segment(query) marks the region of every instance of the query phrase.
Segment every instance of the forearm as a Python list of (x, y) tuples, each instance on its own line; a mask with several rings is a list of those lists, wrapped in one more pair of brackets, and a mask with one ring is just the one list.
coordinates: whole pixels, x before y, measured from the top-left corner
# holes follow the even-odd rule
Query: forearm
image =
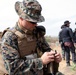
[(44, 52), (48, 52), (52, 50), (50, 46), (47, 42), (45, 38), (43, 36), (42, 41), (42, 46), (41, 46)]

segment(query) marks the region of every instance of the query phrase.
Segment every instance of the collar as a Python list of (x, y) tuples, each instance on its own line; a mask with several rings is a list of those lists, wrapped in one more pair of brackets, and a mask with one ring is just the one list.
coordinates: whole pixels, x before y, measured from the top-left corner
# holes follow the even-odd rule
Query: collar
[(22, 33), (24, 33), (28, 35), (29, 35), (33, 34), (33, 30), (31, 31), (32, 30), (28, 30), (22, 26), (21, 26), (17, 21), (16, 26), (15, 28)]

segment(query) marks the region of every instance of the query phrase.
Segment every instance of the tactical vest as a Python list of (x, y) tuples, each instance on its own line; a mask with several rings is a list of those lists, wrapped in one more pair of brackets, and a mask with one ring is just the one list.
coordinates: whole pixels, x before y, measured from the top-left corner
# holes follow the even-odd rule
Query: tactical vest
[[(37, 31), (37, 35), (38, 34), (40, 35), (37, 37), (33, 37), (33, 34), (29, 35), (26, 34), (19, 31), (20, 30), (13, 29), (12, 31), (15, 33), (18, 38), (18, 43), (19, 51), (21, 58), (23, 58), (28, 55), (30, 55), (36, 52), (37, 52), (38, 57), (40, 57), (41, 56), (43, 52), (42, 53), (38, 47), (36, 50), (37, 45), (37, 41), (39, 41), (36, 39), (40, 39), (41, 41), (41, 37), (45, 34), (42, 33), (42, 35), (40, 31), (39, 34)], [(55, 70), (56, 71), (58, 72), (58, 68), (59, 64), (57, 63), (53, 63), (56, 67), (52, 67), (52, 62), (50, 65), (49, 64), (47, 70), (48, 68), (47, 73), (47, 74), (50, 73), (52, 73), (52, 68), (54, 68), (53, 70), (56, 74)], [(38, 28), (37, 28), (39, 32), (40, 27), (39, 30)], [(39, 74), (42, 75), (43, 75), (43, 74)], [(38, 52), (39, 52), (39, 53), (38, 54)], [(44, 66), (44, 68), (45, 68), (45, 67)], [(42, 73), (42, 72), (41, 71), (41, 73)], [(44, 75), (45, 75), (46, 74), (44, 74)]]
[[(33, 37), (32, 33), (31, 35), (27, 35), (24, 33), (23, 33), (15, 28), (12, 29), (14, 30), (7, 30), (2, 34), (4, 35), (6, 31), (10, 31), (14, 33), (15, 34), (16, 34), (18, 40), (18, 44), (19, 50), (18, 51), (20, 55), (21, 58), (23, 58), (28, 55), (32, 54), (36, 52), (37, 40), (37, 38), (35, 37)], [(8, 73), (5, 68), (4, 66), (4, 62), (5, 61), (1, 60), (3, 64), (2, 68), (3, 66), (3, 68), (2, 72), (4, 73), (2, 74), (1, 72), (1, 75), (7, 74), (8, 74)], [(40, 50), (37, 49), (38, 53), (37, 51), (37, 55)], [(41, 51), (39, 54), (42, 55)], [(2, 58), (2, 57), (1, 56), (1, 58)], [(1, 71), (1, 70), (0, 69), (0, 71)]]
[(29, 35), (23, 34), (19, 31), (15, 29), (13, 31), (16, 35), (18, 38), (18, 44), (20, 56), (23, 58), (25, 56), (35, 53), (36, 43), (36, 38), (37, 37), (33, 38), (33, 35)]

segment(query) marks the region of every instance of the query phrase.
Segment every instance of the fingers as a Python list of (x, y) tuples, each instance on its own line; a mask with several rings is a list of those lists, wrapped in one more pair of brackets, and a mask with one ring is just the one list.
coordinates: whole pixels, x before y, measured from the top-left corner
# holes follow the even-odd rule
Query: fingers
[(45, 52), (41, 57), (43, 64), (47, 64), (53, 61), (54, 61), (54, 54), (56, 53), (50, 52)]
[(55, 55), (55, 52), (53, 51), (51, 51), (47, 53), (50, 57), (50, 55)]
[(60, 54), (61, 53), (57, 53), (56, 55), (55, 53), (55, 61), (59, 63), (60, 61), (61, 63), (62, 58)]
[(50, 62), (54, 61), (55, 53), (56, 52), (47, 52), (48, 60), (52, 61)]
[(55, 52), (46, 52), (44, 53), (48, 56), (46, 57), (51, 60), (52, 59), (54, 59), (54, 56)]
[(55, 51), (50, 51), (52, 52), (45, 52), (41, 57), (42, 61), (44, 65), (49, 63), (53, 61), (55, 61), (59, 63), (62, 59), (60, 53), (57, 52), (56, 54)]

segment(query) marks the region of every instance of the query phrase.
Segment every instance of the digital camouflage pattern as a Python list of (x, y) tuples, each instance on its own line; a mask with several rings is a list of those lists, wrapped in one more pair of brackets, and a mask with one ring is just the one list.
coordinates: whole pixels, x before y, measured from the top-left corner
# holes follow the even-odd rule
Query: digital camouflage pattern
[(18, 15), (23, 18), (29, 21), (34, 22), (43, 22), (44, 20), (44, 18), (41, 14), (42, 8), (38, 1), (36, 0), (23, 0), (23, 2), (19, 2), (19, 1), (15, 3), (15, 9)]
[[(4, 35), (2, 39), (2, 44), (1, 49), (2, 47), (2, 53), (5, 64), (6, 69), (9, 73), (9, 75), (43, 75), (43, 71), (42, 68), (43, 70), (43, 65), (41, 59), (39, 58), (31, 59), (27, 60), (29, 59), (24, 59), (26, 56), (24, 58), (20, 58), (19, 52), (18, 41), (18, 36), (17, 38), (16, 34), (13, 33), (12, 30), (11, 31), (7, 31)], [(43, 50), (48, 51), (46, 50), (50, 50), (50, 48), (46, 41), (45, 40), (43, 36), (39, 38), (41, 38), (44, 39), (40, 41), (42, 41), (42, 44), (39, 45), (42, 45)], [(35, 34), (30, 35), (33, 36), (31, 35), (35, 36)], [(26, 33), (25, 35), (27, 35)]]

